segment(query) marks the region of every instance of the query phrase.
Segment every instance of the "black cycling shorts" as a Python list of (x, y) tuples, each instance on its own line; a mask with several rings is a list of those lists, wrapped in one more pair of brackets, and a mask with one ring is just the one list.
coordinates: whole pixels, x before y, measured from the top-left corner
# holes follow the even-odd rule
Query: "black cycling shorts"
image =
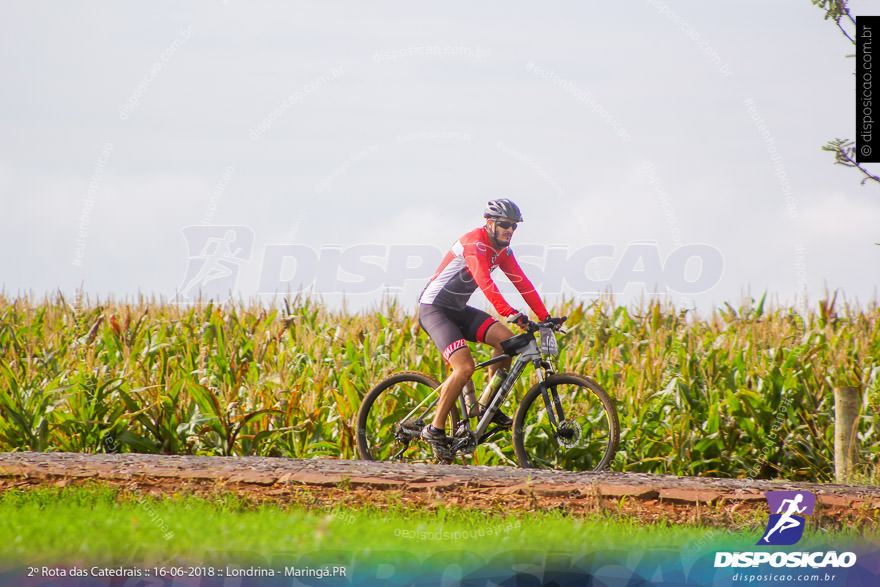
[(426, 331), (442, 354), (447, 363), (452, 353), (462, 348), (466, 348), (466, 341), (485, 343), (485, 333), (493, 323), (498, 322), (490, 314), (467, 305), (462, 311), (429, 304), (419, 304), (419, 322), (422, 328)]

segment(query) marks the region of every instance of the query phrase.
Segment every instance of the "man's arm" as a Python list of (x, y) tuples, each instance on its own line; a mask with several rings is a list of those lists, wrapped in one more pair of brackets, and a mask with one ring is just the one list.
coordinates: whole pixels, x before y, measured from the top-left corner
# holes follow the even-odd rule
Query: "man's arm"
[(530, 280), (527, 278), (509, 248), (508, 253), (502, 260), (499, 266), (514, 285), (532, 310), (538, 317), (540, 321), (546, 320), (550, 315)]
[(501, 316), (507, 317), (518, 312), (508, 304), (499, 291), (490, 274), (490, 269), (489, 252), (478, 247), (473, 244), (469, 244), (464, 247), (463, 256), (467, 264), (469, 270), (475, 281), (486, 297)]

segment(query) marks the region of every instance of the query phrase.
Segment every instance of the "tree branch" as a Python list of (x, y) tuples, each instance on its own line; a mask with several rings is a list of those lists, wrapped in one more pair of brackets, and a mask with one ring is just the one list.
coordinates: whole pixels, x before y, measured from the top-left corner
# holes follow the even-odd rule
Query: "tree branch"
[(812, 4), (820, 8), (825, 11), (825, 20), (829, 19), (833, 20), (843, 35), (854, 45), (856, 44), (855, 37), (846, 30), (841, 22), (844, 17), (849, 21), (852, 26), (856, 26), (856, 20), (852, 15), (847, 5), (847, 0), (812, 0)]
[(841, 139), (835, 139), (834, 141), (830, 141), (821, 149), (835, 154), (835, 163), (848, 167), (855, 168), (862, 172), (865, 176), (861, 182), (863, 186), (868, 180), (880, 183), (880, 177), (870, 173), (855, 159), (855, 148), (851, 140)]
[(836, 23), (838, 27), (844, 36), (855, 46), (856, 42), (854, 38), (849, 35), (849, 34), (844, 28), (841, 24), (839, 18), (836, 22)]

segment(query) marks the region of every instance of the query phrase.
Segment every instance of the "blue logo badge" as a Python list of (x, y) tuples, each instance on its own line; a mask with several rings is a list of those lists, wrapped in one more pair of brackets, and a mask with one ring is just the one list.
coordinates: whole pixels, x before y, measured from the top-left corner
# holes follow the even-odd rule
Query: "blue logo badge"
[(813, 514), (816, 499), (814, 493), (807, 491), (770, 491), (765, 493), (771, 514), (764, 534), (757, 544), (782, 546), (795, 544), (802, 538), (805, 525), (805, 517)]

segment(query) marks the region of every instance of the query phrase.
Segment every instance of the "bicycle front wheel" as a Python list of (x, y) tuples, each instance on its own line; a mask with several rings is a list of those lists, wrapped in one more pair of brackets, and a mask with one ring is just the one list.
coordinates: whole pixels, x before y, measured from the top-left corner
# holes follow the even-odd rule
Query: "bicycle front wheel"
[(608, 467), (615, 455), (619, 441), (619, 425), (616, 409), (610, 397), (600, 385), (591, 378), (575, 374), (555, 374), (548, 377), (545, 381), (534, 386), (526, 393), (515, 415), (513, 436), (515, 453), (520, 466), (526, 468), (550, 468), (577, 471), (597, 471)]
[[(436, 405), (431, 406), (438, 395), (431, 393), (441, 385), (431, 376), (413, 371), (405, 371), (390, 376), (378, 383), (363, 399), (357, 418), (357, 436), (359, 456), (365, 460), (398, 460), (410, 462), (435, 462), (431, 447), (420, 439), (421, 429), (433, 420)], [(458, 420), (456, 409), (452, 409), (447, 420), (447, 430), (453, 430)]]

